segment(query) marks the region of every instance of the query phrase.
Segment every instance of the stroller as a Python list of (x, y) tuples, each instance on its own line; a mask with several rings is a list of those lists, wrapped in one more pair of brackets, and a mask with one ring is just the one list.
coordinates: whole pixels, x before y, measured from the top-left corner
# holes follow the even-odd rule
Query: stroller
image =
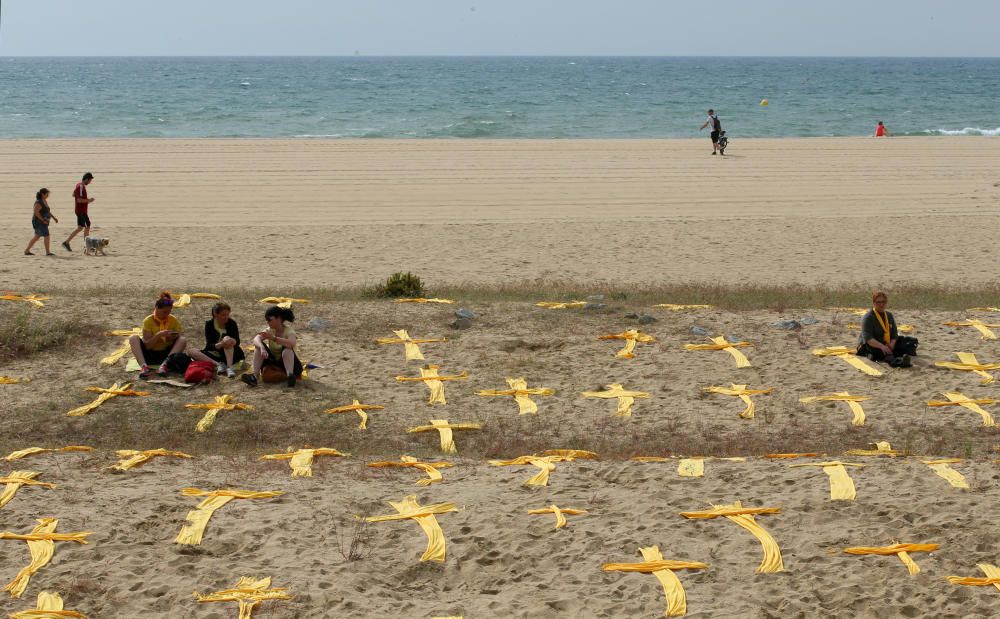
[(724, 155), (726, 149), (728, 145), (728, 139), (725, 131), (720, 131), (718, 142), (719, 146), (720, 154)]

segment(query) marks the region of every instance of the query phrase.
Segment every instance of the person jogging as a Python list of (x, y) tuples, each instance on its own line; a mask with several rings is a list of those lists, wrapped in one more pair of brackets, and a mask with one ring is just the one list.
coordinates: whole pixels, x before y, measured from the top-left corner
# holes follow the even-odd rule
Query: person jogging
[(85, 238), (90, 236), (91, 228), (91, 223), (88, 211), (89, 206), (95, 199), (88, 196), (87, 186), (91, 183), (94, 177), (92, 173), (88, 172), (83, 175), (81, 182), (76, 185), (72, 195), (75, 202), (75, 213), (77, 217), (77, 227), (62, 244), (67, 251), (72, 251), (70, 243), (76, 235), (83, 231)]
[(720, 147), (719, 140), (721, 133), (721, 122), (713, 109), (708, 109), (708, 117), (705, 123), (700, 127), (699, 132), (707, 127), (711, 127), (711, 132), (710, 136), (713, 144), (713, 150), (712, 155), (723, 154), (722, 150)]

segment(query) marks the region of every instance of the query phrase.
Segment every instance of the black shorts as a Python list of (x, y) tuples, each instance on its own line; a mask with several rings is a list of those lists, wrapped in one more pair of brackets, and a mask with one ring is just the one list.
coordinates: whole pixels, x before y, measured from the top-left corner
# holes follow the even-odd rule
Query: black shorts
[(91, 222), (88, 214), (77, 214), (77, 223), (78, 227), (91, 227)]
[[(225, 362), (225, 355), (223, 350), (205, 348), (202, 351), (205, 355), (218, 362)], [(237, 364), (245, 359), (244, 351), (237, 345), (233, 349), (233, 360), (234, 364)]]
[(166, 359), (169, 356), (173, 343), (168, 347), (162, 350), (151, 350), (146, 347), (145, 343), (140, 340), (140, 348), (147, 365), (153, 366), (162, 364)]
[(720, 131), (712, 131), (710, 135), (713, 144), (718, 143), (720, 135)]

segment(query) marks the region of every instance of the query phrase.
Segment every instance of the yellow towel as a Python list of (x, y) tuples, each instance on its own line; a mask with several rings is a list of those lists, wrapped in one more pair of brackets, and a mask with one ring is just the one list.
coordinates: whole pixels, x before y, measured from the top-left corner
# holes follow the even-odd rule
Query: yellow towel
[(534, 306), (549, 309), (558, 309), (581, 308), (587, 305), (586, 301), (555, 302), (547, 302), (543, 301), (535, 304)]
[(182, 308), (190, 305), (193, 299), (221, 299), (220, 295), (212, 293), (182, 293), (173, 303), (173, 308)]
[(505, 378), (510, 389), (504, 390), (481, 390), (476, 393), (480, 396), (487, 397), (509, 396), (513, 397), (519, 408), (519, 414), (537, 414), (538, 410), (537, 404), (532, 400), (530, 396), (549, 396), (554, 395), (555, 390), (548, 388), (527, 388), (527, 381), (522, 377), (517, 378)]
[(975, 399), (971, 399), (958, 392), (943, 392), (949, 401), (940, 401), (934, 400), (926, 402), (929, 407), (959, 406), (972, 411), (980, 415), (983, 421), (983, 426), (988, 427), (992, 427), (996, 425), (994, 419), (990, 413), (979, 406), (984, 405), (994, 404), (998, 401), (991, 398)]
[(130, 390), (131, 383), (126, 383), (120, 386), (117, 382), (107, 389), (96, 387), (86, 387), (85, 391), (96, 392), (100, 394), (97, 398), (90, 403), (71, 410), (67, 414), (67, 416), (83, 416), (91, 412), (110, 399), (120, 396), (149, 396), (150, 392), (145, 392)]
[(0, 483), (5, 484), (3, 491), (0, 494), (0, 509), (10, 501), (21, 487), (26, 485), (33, 486), (38, 486), (50, 489), (56, 488), (55, 484), (37, 481), (35, 479), (41, 472), (23, 470), (12, 471), (7, 477), (0, 477)]
[(656, 342), (655, 337), (642, 333), (635, 329), (629, 329), (625, 331), (617, 334), (599, 336), (598, 340), (625, 340), (625, 346), (615, 354), (616, 358), (630, 359), (635, 357), (634, 350), (637, 342), (644, 343)]
[(481, 425), (477, 423), (465, 423), (451, 424), (445, 419), (431, 419), (429, 425), (413, 427), (407, 429), (407, 433), (417, 433), (431, 431), (439, 431), (441, 449), (443, 453), (454, 454), (458, 453), (454, 439), (453, 430), (477, 430), (481, 429)]
[(713, 306), (701, 304), (678, 304), (665, 303), (653, 305), (653, 307), (665, 309), (672, 311), (696, 310), (701, 309), (712, 309)]
[(193, 456), (182, 452), (170, 451), (161, 448), (157, 449), (140, 451), (134, 450), (120, 450), (116, 451), (116, 455), (122, 459), (119, 463), (109, 468), (119, 471), (126, 471), (144, 464), (155, 457), (164, 457), (193, 458)]
[(408, 303), (431, 304), (455, 304), (454, 300), (439, 298), (402, 298), (394, 300), (394, 303)]
[(422, 461), (404, 454), (399, 462), (391, 461), (385, 461), (369, 463), (366, 466), (376, 468), (399, 467), (409, 467), (416, 468), (423, 471), (427, 474), (427, 478), (422, 478), (417, 481), (417, 485), (426, 486), (443, 481), (443, 477), (438, 469), (443, 468), (449, 468), (455, 465), (449, 462), (430, 462)]
[(70, 541), (82, 544), (88, 544), (86, 538), (94, 533), (88, 532), (64, 533), (54, 533), (59, 520), (51, 518), (43, 518), (36, 520), (39, 524), (27, 535), (16, 534), (7, 532), (0, 532), (0, 539), (20, 540), (27, 542), (31, 558), (30, 564), (21, 569), (13, 580), (2, 589), (10, 592), (11, 597), (19, 598), (24, 592), (32, 575), (50, 562), (54, 554), (56, 541)]
[(554, 504), (545, 508), (529, 510), (527, 514), (536, 515), (542, 515), (551, 513), (555, 515), (555, 530), (567, 526), (567, 521), (564, 515), (582, 515), (587, 513), (586, 511), (572, 508), (560, 508)]
[(324, 410), (323, 412), (329, 414), (339, 414), (354, 411), (359, 415), (360, 419), (359, 430), (366, 430), (368, 417), (367, 410), (384, 410), (385, 406), (375, 405), (371, 405), (361, 404), (358, 399), (353, 399), (351, 405), (347, 405)]
[[(18, 384), (22, 382), (22, 380), (18, 378), (9, 377), (5, 376), (0, 376), (0, 384)], [(26, 379), (24, 382), (28, 382)]]
[(293, 451), (289, 447), (289, 452), (276, 454), (265, 455), (260, 458), (262, 460), (288, 460), (292, 471), (292, 477), (312, 477), (312, 464), (315, 457), (326, 456), (332, 456), (349, 457), (350, 454), (343, 453), (335, 449), (329, 448), (305, 448)]
[(987, 324), (977, 319), (968, 319), (964, 321), (955, 321), (942, 323), (946, 326), (963, 327), (972, 327), (981, 333), (981, 339), (986, 340), (996, 340), (998, 336), (990, 329), (1000, 327), (1000, 324)]
[(185, 404), (186, 408), (197, 410), (206, 410), (205, 414), (196, 426), (196, 431), (200, 432), (204, 432), (213, 425), (218, 414), (221, 410), (254, 410), (253, 406), (244, 403), (232, 402), (232, 395), (226, 394), (227, 395), (216, 396), (214, 402), (205, 404)]
[(713, 505), (711, 510), (696, 512), (682, 512), (681, 516), (691, 519), (712, 519), (720, 517), (724, 517), (735, 523), (749, 532), (759, 540), (763, 549), (764, 557), (755, 572), (760, 573), (774, 573), (784, 571), (783, 563), (779, 546), (772, 536), (756, 522), (754, 515), (779, 514), (781, 508), (743, 508), (740, 501), (736, 501), (733, 505)]
[(729, 342), (724, 336), (710, 338), (714, 344), (685, 344), (684, 348), (687, 350), (724, 350), (730, 354), (736, 362), (736, 368), (747, 368), (752, 367), (751, 363), (741, 351), (737, 350), (738, 347), (750, 347), (753, 345), (748, 342), (743, 341), (737, 342)]
[(69, 446), (61, 448), (48, 448), (32, 447), (12, 452), (5, 457), (6, 460), (11, 461), (21, 459), (30, 456), (45, 453), (89, 452), (94, 450), (92, 447), (84, 446)]
[(419, 347), (420, 343), (431, 343), (446, 342), (447, 338), (434, 338), (416, 339), (412, 338), (405, 329), (403, 330), (394, 330), (395, 338), (379, 338), (375, 340), (378, 345), (389, 345), (402, 344), (404, 348), (405, 361), (418, 360), (424, 360), (424, 357)]
[(810, 403), (820, 401), (841, 401), (845, 402), (853, 413), (852, 426), (864, 426), (866, 419), (865, 413), (860, 402), (870, 399), (868, 396), (852, 395), (847, 392), (837, 392), (830, 395), (804, 397), (800, 398), (800, 402), (805, 403)]
[(194, 596), (199, 603), (223, 602), (239, 602), (239, 619), (251, 619), (252, 610), (259, 604), (264, 601), (293, 599), (286, 588), (271, 588), (271, 578), (256, 579), (249, 577), (241, 577), (234, 589), (224, 590), (204, 595), (195, 592)]
[(442, 530), (435, 516), (441, 514), (459, 511), (453, 503), (442, 503), (422, 506), (417, 503), (415, 495), (409, 495), (399, 502), (387, 502), (399, 513), (395, 514), (369, 517), (364, 519), (369, 522), (381, 522), (408, 519), (414, 519), (424, 532), (428, 539), (427, 547), (419, 561), (433, 561), (444, 562), (446, 558), (446, 541)]
[(637, 391), (629, 391), (624, 389), (622, 384), (617, 383), (613, 383), (606, 386), (604, 391), (597, 392), (593, 391), (583, 392), (582, 396), (586, 398), (616, 398), (618, 402), (615, 415), (621, 417), (630, 417), (632, 413), (631, 409), (636, 398), (640, 398), (647, 399), (651, 397), (649, 393)]
[(679, 580), (674, 571), (684, 569), (699, 570), (709, 568), (707, 564), (695, 562), (688, 562), (664, 560), (658, 546), (639, 548), (645, 562), (641, 563), (611, 563), (602, 565), (603, 571), (610, 571), (652, 573), (662, 585), (667, 603), (666, 617), (682, 616), (686, 614), (686, 594)]
[(266, 297), (258, 301), (261, 303), (266, 303), (273, 304), (286, 309), (291, 308), (293, 303), (308, 304), (312, 302), (310, 300), (276, 296)]
[(445, 381), (459, 380), (464, 380), (468, 378), (468, 373), (465, 371), (458, 375), (442, 376), (438, 374), (439, 366), (431, 364), (420, 369), (421, 377), (414, 377), (396, 376), (397, 382), (423, 382), (427, 387), (430, 392), (428, 402), (429, 405), (439, 404), (443, 405), (447, 403), (445, 395), (444, 384)]
[(879, 555), (883, 556), (896, 555), (899, 559), (907, 568), (910, 575), (915, 575), (920, 572), (920, 568), (912, 559), (908, 554), (914, 552), (932, 552), (938, 550), (940, 546), (937, 544), (895, 544), (887, 547), (856, 547), (846, 548), (843, 552), (854, 555)]
[(774, 390), (770, 388), (764, 389), (748, 389), (746, 384), (732, 384), (731, 388), (715, 386), (703, 388), (703, 392), (716, 393), (740, 398), (746, 406), (744, 410), (738, 416), (744, 419), (751, 419), (755, 418), (755, 405), (749, 396), (770, 393)]
[(959, 362), (939, 361), (934, 363), (936, 366), (961, 371), (971, 371), (984, 378), (980, 384), (989, 384), (995, 381), (995, 378), (988, 372), (1000, 369), (1000, 363), (980, 364), (974, 353), (960, 352), (955, 353), (959, 358)]
[(262, 492), (230, 489), (207, 491), (194, 488), (183, 488), (180, 493), (185, 496), (202, 496), (206, 498), (201, 501), (196, 508), (187, 514), (186, 522), (182, 527), (175, 541), (177, 544), (197, 545), (201, 543), (205, 529), (214, 512), (221, 508), (234, 499), (264, 499), (280, 496), (285, 493), (278, 491), (266, 491)]
[(36, 294), (31, 294), (23, 295), (11, 293), (7, 293), (5, 294), (0, 294), (0, 300), (26, 302), (37, 308), (45, 307), (43, 301), (49, 300), (49, 297)]
[(885, 456), (892, 457), (909, 455), (909, 453), (904, 451), (899, 451), (892, 449), (890, 443), (885, 441), (880, 441), (872, 444), (876, 448), (873, 450), (853, 449), (845, 452), (845, 455), (854, 456)]
[(10, 615), (11, 619), (86, 619), (86, 616), (78, 612), (64, 610), (64, 603), (59, 593), (42, 591), (38, 595), (35, 609), (27, 610), (14, 613)]
[(927, 465), (940, 477), (946, 480), (951, 486), (961, 489), (969, 489), (970, 487), (965, 477), (960, 473), (949, 466), (963, 461), (960, 459), (955, 458), (953, 459), (927, 460), (922, 460), (923, 463)]
[(834, 356), (843, 360), (853, 367), (866, 374), (872, 376), (883, 376), (882, 372), (866, 363), (862, 358), (857, 355), (855, 350), (844, 346), (815, 349), (811, 350), (813, 355), (822, 357), (829, 356)]
[(790, 468), (803, 467), (821, 467), (829, 478), (830, 484), (830, 500), (840, 500), (853, 501), (856, 497), (856, 490), (853, 481), (847, 472), (845, 466), (862, 467), (865, 465), (838, 461), (830, 461), (830, 462), (796, 464), (789, 465)]
[(983, 571), (986, 576), (985, 578), (951, 576), (945, 577), (951, 584), (970, 586), (993, 586), (1000, 591), (1000, 568), (991, 564), (981, 563), (976, 565)]

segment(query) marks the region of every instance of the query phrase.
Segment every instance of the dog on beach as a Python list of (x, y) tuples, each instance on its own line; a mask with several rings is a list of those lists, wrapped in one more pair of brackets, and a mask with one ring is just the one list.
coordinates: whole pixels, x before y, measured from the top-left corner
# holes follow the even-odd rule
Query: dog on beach
[(105, 238), (87, 236), (89, 237), (85, 237), (85, 246), (84, 255), (105, 256), (105, 248), (109, 245), (110, 241)]

